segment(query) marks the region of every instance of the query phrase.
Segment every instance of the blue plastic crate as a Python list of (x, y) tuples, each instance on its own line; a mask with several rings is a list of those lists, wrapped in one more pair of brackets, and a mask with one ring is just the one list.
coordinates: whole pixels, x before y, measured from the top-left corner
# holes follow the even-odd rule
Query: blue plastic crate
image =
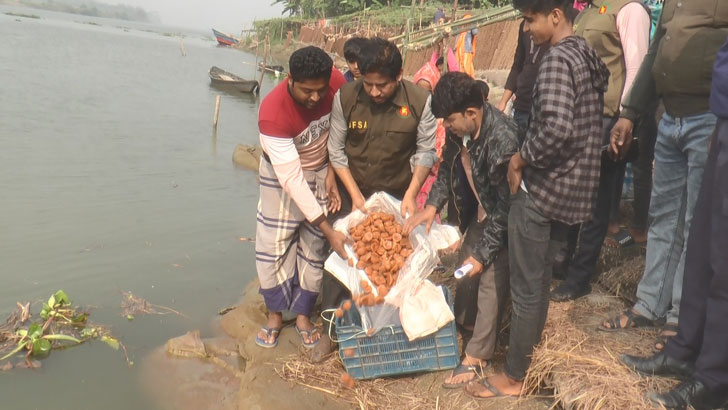
[[(429, 371), (435, 371), (455, 368), (459, 362), (458, 343), (455, 322), (451, 322), (432, 335), (410, 342), (401, 326), (393, 326), (380, 330), (377, 334), (370, 336), (362, 335), (361, 317), (355, 305), (341, 318), (336, 319), (336, 333), (339, 340), (339, 352), (348, 374), (357, 379), (365, 379)], [(453, 309), (452, 296), (447, 288), (442, 287), (451, 310)], [(347, 349), (354, 349), (354, 354), (348, 357), (343, 352)]]

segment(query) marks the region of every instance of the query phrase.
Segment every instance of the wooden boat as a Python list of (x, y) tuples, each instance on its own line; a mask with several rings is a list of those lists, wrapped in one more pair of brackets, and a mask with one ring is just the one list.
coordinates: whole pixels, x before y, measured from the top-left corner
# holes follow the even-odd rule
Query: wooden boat
[(212, 31), (220, 45), (230, 46), (231, 45), (235, 45), (239, 43), (239, 40), (233, 36), (227, 33), (221, 32), (213, 28), (212, 27)]
[[(280, 74), (285, 74), (285, 69), (283, 66), (279, 65), (265, 65), (265, 70), (267, 71), (275, 74), (276, 72)], [(260, 62), (258, 66), (259, 71), (263, 69), (263, 62)]]
[(231, 90), (235, 90), (240, 92), (251, 93), (255, 91), (258, 87), (258, 82), (254, 80), (246, 80), (234, 74), (230, 73), (215, 66), (213, 66), (209, 71), (209, 76), (211, 80), (211, 85), (221, 87)]

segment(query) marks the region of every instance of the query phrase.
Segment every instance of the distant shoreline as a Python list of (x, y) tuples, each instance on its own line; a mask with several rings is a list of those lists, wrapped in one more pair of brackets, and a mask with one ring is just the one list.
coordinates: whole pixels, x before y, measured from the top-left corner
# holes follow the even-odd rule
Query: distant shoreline
[(148, 12), (142, 8), (120, 4), (115, 5), (100, 3), (93, 0), (87, 0), (78, 5), (78, 1), (74, 4), (60, 0), (51, 3), (47, 2), (40, 3), (38, 0), (0, 0), (0, 5), (18, 6), (41, 10), (66, 13), (94, 17), (111, 18), (120, 20), (141, 22), (148, 23), (160, 23), (161, 21), (157, 14)]

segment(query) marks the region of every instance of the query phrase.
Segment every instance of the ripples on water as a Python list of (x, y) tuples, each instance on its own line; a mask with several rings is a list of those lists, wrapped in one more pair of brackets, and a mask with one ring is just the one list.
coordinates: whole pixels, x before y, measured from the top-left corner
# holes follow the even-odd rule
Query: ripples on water
[[(217, 138), (213, 140), (211, 124), (217, 90), (210, 89), (207, 71), (213, 64), (250, 78), (254, 57), (235, 50), (218, 48), (204, 34), (188, 33), (184, 41), (187, 57), (181, 57), (178, 38), (159, 34), (175, 30), (126, 22), (0, 6), (0, 188), (0, 319), (20, 300), (39, 300), (63, 288), (76, 304), (94, 306), (92, 320), (112, 325), (136, 361), (171, 337), (196, 327), (209, 332), (210, 322), (220, 308), (232, 304), (255, 273), (253, 243), (238, 242), (238, 236), (253, 236), (257, 190), (256, 175), (233, 168), (230, 157), (236, 144), (257, 142), (257, 101), (254, 97), (223, 94)], [(0, 408), (19, 409), (41, 408), (108, 409), (149, 408), (135, 385), (137, 366), (127, 369), (121, 355), (98, 343), (52, 354), (41, 370), (0, 373)], [(172, 316), (147, 316), (128, 322), (119, 316), (120, 292), (123, 288), (158, 304), (171, 306), (191, 316), (191, 321)], [(42, 20), (7, 16), (6, 11), (40, 15)], [(275, 84), (265, 82), (264, 94)]]

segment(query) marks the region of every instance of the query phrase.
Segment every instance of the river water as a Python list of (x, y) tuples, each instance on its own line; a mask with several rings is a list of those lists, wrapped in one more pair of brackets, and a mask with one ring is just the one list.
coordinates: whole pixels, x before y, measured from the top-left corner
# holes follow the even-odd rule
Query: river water
[[(0, 236), (0, 318), (4, 318), (19, 301), (41, 301), (60, 288), (67, 292), (75, 305), (91, 306), (91, 320), (108, 325), (127, 347), (134, 366), (127, 366), (122, 354), (99, 342), (51, 353), (40, 370), (0, 372), (0, 409), (154, 409), (137, 384), (142, 357), (168, 339), (196, 328), (210, 334), (212, 320), (221, 308), (235, 303), (247, 283), (255, 276), (254, 244), (237, 238), (254, 236), (254, 217), (258, 193), (255, 173), (234, 168), (230, 160), (236, 143), (256, 144), (258, 100), (253, 96), (225, 94), (210, 87), (207, 72), (212, 64), (252, 79), (254, 56), (218, 46), (207, 33), (185, 33), (186, 58), (181, 55), (178, 37), (166, 35), (180, 30), (127, 22), (0, 6)], [(120, 314), (121, 289), (156, 303), (177, 309), (190, 317), (148, 315), (128, 321)], [(222, 94), (218, 131), (213, 135), (212, 120), (216, 95)], [(40, 15), (40, 19), (9, 16), (8, 12)], [(265, 79), (263, 95), (274, 86), (275, 79)]]

